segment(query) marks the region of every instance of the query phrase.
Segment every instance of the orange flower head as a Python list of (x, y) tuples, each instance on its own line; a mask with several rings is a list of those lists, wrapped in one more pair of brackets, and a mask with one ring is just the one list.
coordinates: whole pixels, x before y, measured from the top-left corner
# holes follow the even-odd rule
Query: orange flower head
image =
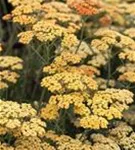
[(101, 12), (102, 3), (98, 0), (68, 0), (68, 3), (70, 7), (75, 9), (80, 15), (88, 15), (92, 16), (90, 15), (95, 15)]

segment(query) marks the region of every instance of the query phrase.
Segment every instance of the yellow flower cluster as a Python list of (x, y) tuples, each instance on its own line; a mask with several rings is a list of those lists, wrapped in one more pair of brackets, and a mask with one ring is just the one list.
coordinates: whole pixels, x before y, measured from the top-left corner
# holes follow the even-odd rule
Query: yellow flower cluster
[(2, 17), (5, 19), (12, 18), (12, 21), (18, 23), (22, 25), (25, 25), (25, 31), (18, 34), (19, 40), (21, 43), (28, 44), (33, 38), (37, 38), (39, 41), (44, 42), (52, 41), (57, 39), (58, 38), (62, 39), (61, 44), (63, 48), (70, 48), (70, 47), (78, 44), (79, 42), (74, 34), (77, 31), (81, 28), (81, 17), (73, 12), (72, 9), (69, 8), (67, 4), (60, 2), (43, 2), (43, 0), (30, 0), (27, 4), (27, 1), (25, 0), (18, 1), (10, 0), (11, 4), (15, 7), (11, 13), (10, 17), (8, 17), (9, 15)]
[(15, 141), (14, 145), (10, 146), (5, 143), (0, 143), (0, 150), (56, 150), (55, 147), (52, 146), (48, 143), (37, 137), (28, 136), (30, 137), (22, 136), (20, 136), (22, 137), (18, 137)]
[(34, 33), (31, 31), (24, 31), (26, 32), (22, 32), (18, 34), (19, 40), (19, 42), (25, 44), (29, 44), (32, 40), (34, 37)]
[(33, 25), (31, 30), (19, 33), (18, 35), (19, 39), (19, 43), (20, 42), (24, 44), (28, 44), (35, 38), (42, 42), (50, 42), (54, 41), (58, 39), (61, 40), (61, 47), (64, 49), (70, 49), (70, 47), (74, 46), (74, 47), (78, 45), (79, 43), (79, 41), (75, 35), (71, 33), (65, 28), (55, 23), (57, 22), (53, 21), (47, 20), (42, 20), (40, 21), (39, 21)]
[(47, 143), (43, 141), (39, 138), (37, 137), (33, 137), (30, 136), (26, 137), (22, 137), (18, 138), (15, 142), (15, 146), (14, 150), (26, 150), (24, 149), (29, 150), (56, 150), (54, 147)]
[(133, 103), (133, 94), (127, 90), (113, 89), (106, 89), (103, 91), (97, 91), (98, 88), (97, 83), (92, 77), (95, 74), (99, 74), (98, 70), (93, 67), (86, 65), (82, 65), (81, 62), (85, 57), (78, 54), (74, 54), (64, 51), (60, 54), (62, 55), (57, 56), (54, 60), (49, 66), (45, 66), (43, 70), (44, 72), (50, 75), (42, 79), (41, 86), (46, 88), (54, 94), (50, 98), (48, 103), (41, 111), (41, 117), (45, 119), (53, 120), (58, 119), (60, 110), (63, 109), (69, 109), (73, 105), (73, 111), (76, 117), (71, 121), (78, 127), (89, 128), (94, 129), (107, 128), (109, 121), (115, 118), (121, 119), (123, 111), (128, 108), (128, 104)]
[(127, 90), (111, 89), (107, 89), (104, 91), (98, 91), (94, 96), (92, 100), (92, 105), (93, 113), (99, 116), (101, 116), (107, 118), (109, 120), (113, 119), (114, 118), (121, 118), (122, 116), (121, 112), (124, 112), (122, 111), (128, 108), (127, 104), (129, 104), (133, 102), (133, 94)]
[(85, 75), (77, 74), (79, 73), (61, 72), (63, 73), (58, 73), (52, 76), (45, 77), (42, 81), (41, 84), (42, 87), (45, 87), (53, 93), (57, 93), (61, 94), (67, 92), (83, 91), (90, 90), (88, 91), (93, 91), (97, 89), (97, 85), (95, 81), (92, 78)]
[(55, 24), (55, 21), (54, 23), (49, 21), (47, 22), (46, 20), (42, 20), (40, 21), (33, 26), (33, 32), (34, 32), (37, 39), (43, 42), (52, 41), (56, 39), (58, 37), (62, 37), (64, 33), (65, 28), (61, 27), (60, 26)]
[(122, 149), (127, 150), (127, 149), (130, 150), (134, 150), (135, 146), (135, 133), (132, 128), (125, 123), (119, 123), (116, 127), (110, 130), (109, 137), (115, 141)]
[(0, 56), (0, 68), (4, 69), (5, 67), (5, 69), (8, 68), (12, 70), (21, 70), (22, 68), (22, 59), (18, 58), (19, 57), (5, 56)]
[(109, 44), (114, 45), (118, 47), (126, 49), (130, 49), (133, 50), (134, 48), (135, 43), (134, 40), (133, 41), (130, 37), (122, 35), (122, 34), (114, 30), (112, 30), (108, 28), (100, 28), (95, 34), (95, 36), (100, 37), (101, 37), (101, 40), (105, 42), (105, 43), (111, 45)]
[(131, 38), (127, 36), (123, 35), (120, 33), (114, 30), (107, 28), (100, 28), (95, 32), (95, 36), (99, 39), (93, 39), (90, 45), (94, 53), (92, 59), (88, 62), (94, 66), (99, 67), (106, 64), (108, 61), (109, 57), (112, 57), (112, 50), (113, 48), (117, 48), (120, 50), (119, 54), (119, 58), (125, 60), (127, 60), (133, 62), (134, 60), (135, 41)]
[(131, 72), (129, 71), (127, 72), (126, 70), (126, 72), (121, 75), (120, 75), (118, 79), (121, 81), (126, 81), (131, 83), (135, 83), (135, 72)]
[(2, 90), (8, 88), (9, 84), (14, 83), (16, 83), (18, 78), (19, 78), (19, 76), (18, 71), (22, 69), (23, 67), (23, 60), (21, 58), (13, 56), (7, 56), (3, 53), (5, 52), (4, 45), (1, 41), (2, 41), (2, 36), (0, 33), (0, 90)]
[(73, 12), (68, 6), (67, 4), (55, 1), (53, 1), (49, 3), (45, 3), (41, 6), (43, 6), (43, 10), (44, 10), (46, 14), (44, 15), (44, 19), (51, 20), (56, 20), (56, 22), (62, 25), (62, 24), (64, 25), (65, 24), (69, 32), (73, 33), (80, 29), (81, 25), (81, 17), (78, 15), (74, 13)]
[[(46, 107), (42, 109), (41, 113), (41, 117), (45, 119), (57, 119), (58, 115), (58, 111), (61, 109), (68, 109), (72, 104), (74, 107), (74, 113), (79, 115), (74, 122), (76, 126), (80, 126), (84, 128), (93, 128), (91, 129), (107, 128), (108, 123), (108, 121), (113, 119), (114, 118), (122, 119), (122, 112), (129, 107), (127, 105), (133, 102), (133, 94), (127, 90), (107, 89), (104, 91), (99, 91), (94, 94), (94, 96), (90, 95), (90, 92), (89, 94), (85, 93), (85, 89), (78, 89), (77, 87), (78, 92), (76, 93), (72, 91), (73, 93), (68, 89), (63, 90), (62, 92), (61, 89), (57, 89), (57, 93), (61, 94), (60, 95), (52, 96), (51, 97)], [(50, 107), (54, 108), (55, 105), (55, 111), (54, 109), (51, 113), (50, 111)], [(51, 81), (46, 82), (45, 86), (46, 85), (53, 80), (49, 80)], [(62, 94), (66, 92), (70, 92), (70, 94)], [(51, 83), (51, 85), (55, 83), (54, 82), (58, 77)], [(66, 85), (69, 82), (65, 82)], [(55, 86), (55, 90), (57, 87), (59, 86)], [(74, 81), (75, 80), (71, 81), (74, 82)], [(56, 92), (54, 91), (53, 91), (51, 92)], [(47, 88), (50, 90), (48, 87)]]
[[(42, 12), (41, 11), (41, 4), (42, 0), (31, 0), (27, 2), (26, 0), (17, 1), (11, 0), (8, 1), (15, 7), (13, 11), (11, 13), (11, 17), (8, 19), (12, 18), (13, 22), (16, 22), (22, 25), (25, 25), (34, 24), (37, 20), (38, 13)], [(4, 19), (7, 18), (7, 19), (9, 18), (5, 16)], [(9, 14), (8, 15), (9, 17)]]
[[(133, 94), (130, 92), (126, 90), (108, 89), (104, 90), (106, 91), (99, 91), (96, 93), (95, 94), (91, 100), (88, 100), (88, 104), (89, 108), (91, 111), (91, 113), (86, 112), (85, 117), (82, 117), (82, 119), (80, 119), (80, 125), (85, 128), (94, 128), (92, 129), (106, 128), (109, 122), (108, 121), (113, 119), (114, 118), (119, 118), (119, 120), (122, 116), (123, 109), (124, 110), (128, 108), (127, 104), (131, 104), (129, 103), (133, 102)], [(81, 107), (80, 108), (81, 110)]]
[(56, 147), (57, 150), (93, 150), (90, 144), (85, 144), (79, 140), (78, 139), (74, 139), (69, 136), (65, 135), (60, 135), (60, 136), (51, 131), (50, 131), (46, 133), (45, 136), (46, 138), (51, 140), (55, 143)]
[(129, 137), (125, 137), (120, 140), (120, 144), (119, 145), (124, 149), (134, 150), (135, 148), (135, 133), (134, 132), (132, 133), (131, 134)]
[(44, 1), (42, 0), (28, 0), (30, 1), (24, 0), (8, 0), (13, 6), (17, 6), (23, 4), (25, 5), (29, 3), (40, 2), (40, 3)]
[(119, 58), (125, 60), (129, 60), (131, 62), (135, 62), (135, 51), (127, 50), (124, 51), (119, 54)]
[(15, 71), (21, 70), (23, 68), (22, 63), (22, 59), (18, 58), (19, 57), (5, 56), (0, 56), (0, 89), (3, 89), (8, 88), (8, 83), (16, 83), (18, 78), (19, 78), (19, 74)]
[[(86, 56), (86, 55), (82, 53), (81, 55), (79, 54), (75, 54), (71, 53), (68, 51), (62, 51), (60, 55), (56, 57), (52, 63), (48, 66), (46, 66), (43, 68), (43, 72), (51, 74), (59, 73), (67, 71), (65, 72), (73, 72), (71, 73), (77, 72), (81, 74), (85, 74), (91, 76), (94, 74), (100, 75), (99, 74), (101, 73), (94, 67), (86, 65), (82, 65), (79, 64), (81, 64), (81, 60), (82, 62), (83, 60)], [(79, 65), (80, 65), (81, 66), (79, 66), (76, 67), (75, 65)]]
[(124, 31), (124, 34), (127, 35), (132, 38), (135, 38), (135, 28), (131, 27), (133, 28), (129, 28)]
[(84, 138), (83, 142), (85, 142), (89, 143), (90, 146), (91, 144), (91, 150), (122, 150), (120, 149), (127, 150), (134, 150), (135, 146), (135, 133), (132, 128), (133, 127), (131, 127), (124, 122), (116, 122), (116, 123), (109, 131), (108, 133), (108, 131), (104, 134), (99, 133), (95, 133), (90, 135), (90, 142), (85, 138)]
[(39, 136), (39, 137), (43, 136), (45, 132), (44, 127), (46, 127), (46, 124), (40, 120), (41, 119), (37, 117), (37, 113), (35, 109), (29, 104), (24, 104), (26, 103), (19, 104), (16, 102), (8, 101), (4, 101), (0, 100), (0, 128), (1, 133), (0, 134), (11, 133), (13, 133), (13, 135), (18, 136), (22, 135), (25, 136)]
[(82, 127), (86, 129), (88, 128), (91, 129), (96, 129), (94, 130), (98, 129), (107, 128), (108, 122), (105, 118), (97, 116), (98, 115), (89, 115), (85, 116), (81, 118), (78, 119), (75, 123), (76, 126), (79, 127), (81, 126)]
[(56, 104), (48, 104), (45, 106), (46, 107), (41, 109), (41, 113), (40, 114), (41, 118), (49, 120), (54, 120), (58, 118), (59, 116), (59, 112), (58, 114), (59, 108)]

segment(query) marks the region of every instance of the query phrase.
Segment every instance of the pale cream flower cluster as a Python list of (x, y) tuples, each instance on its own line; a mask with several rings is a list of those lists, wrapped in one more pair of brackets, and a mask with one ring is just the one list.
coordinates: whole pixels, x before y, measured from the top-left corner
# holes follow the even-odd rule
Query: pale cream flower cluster
[(121, 150), (117, 143), (114, 141), (106, 137), (101, 134), (92, 134), (91, 136), (93, 143), (92, 150)]
[(124, 28), (128, 26), (134, 26), (135, 23), (133, 17), (134, 19), (134, 16), (135, 12), (133, 8), (134, 8), (135, 4), (134, 5), (134, 1), (130, 0), (129, 1), (127, 0), (128, 1), (124, 0), (125, 1), (121, 0), (102, 0), (104, 1), (103, 6), (104, 11), (108, 12), (107, 13), (111, 18), (111, 20), (115, 26), (119, 28), (121, 26), (125, 27)]
[(125, 123), (119, 123), (116, 127), (111, 130), (110, 129), (109, 138), (110, 138), (114, 140), (122, 149), (127, 150), (134, 150), (135, 148), (135, 133), (132, 128)]
[[(99, 67), (101, 67), (107, 65), (112, 58), (117, 56), (119, 60), (119, 61), (124, 62), (116, 69), (120, 75), (118, 79), (123, 82), (124, 81), (134, 83), (135, 73), (134, 74), (135, 54), (135, 41), (128, 35), (126, 36), (117, 31), (113, 30), (115, 29), (103, 28), (99, 28), (95, 33), (96, 39), (94, 39), (92, 40), (90, 45), (92, 49), (94, 52), (92, 58), (89, 62), (92, 66)], [(131, 32), (130, 29), (129, 31)]]
[[(109, 57), (112, 57), (112, 50), (113, 48), (117, 48), (120, 49), (119, 58), (125, 60), (125, 59), (130, 61), (133, 62), (135, 61), (134, 53), (135, 47), (135, 41), (129, 37), (127, 36), (125, 36), (114, 30), (113, 30), (106, 28), (100, 28), (96, 33), (95, 31), (95, 36), (99, 39), (96, 39), (92, 40), (91, 45), (92, 48), (95, 54), (95, 55), (91, 61), (90, 59), (90, 64), (95, 65), (97, 66), (98, 63), (99, 66), (104, 65), (107, 63)], [(98, 61), (98, 60), (102, 60), (102, 62), (100, 64), (99, 63)], [(97, 62), (97, 63), (94, 61), (96, 58)], [(111, 54), (110, 56), (108, 55)]]

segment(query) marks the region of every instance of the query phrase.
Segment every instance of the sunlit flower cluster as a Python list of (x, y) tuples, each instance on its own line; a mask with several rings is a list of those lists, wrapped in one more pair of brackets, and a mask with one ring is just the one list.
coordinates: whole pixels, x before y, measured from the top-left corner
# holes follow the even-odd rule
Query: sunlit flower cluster
[(79, 74), (75, 72), (76, 73), (61, 72), (63, 73), (59, 73), (52, 76), (45, 77), (42, 81), (41, 86), (44, 87), (48, 88), (51, 92), (56, 93), (64, 93), (69, 91), (69, 92), (90, 90), (91, 92), (91, 90), (95, 90), (97, 89), (97, 85), (95, 81), (91, 78), (84, 75)]
[[(83, 54), (80, 55), (68, 52), (69, 51), (64, 51), (60, 53), (62, 54), (58, 56), (54, 59), (54, 60), (49, 66), (45, 66), (43, 69), (43, 72), (50, 74), (60, 73), (61, 72), (65, 72), (65, 71), (74, 73), (77, 72), (82, 74), (86, 74), (91, 76), (95, 74), (99, 75), (100, 73), (95, 67), (86, 65), (81, 65), (81, 63), (85, 58), (88, 55), (84, 53), (86, 52), (81, 51), (83, 52), (79, 51)], [(77, 67), (74, 65), (78, 65)]]
[[(73, 110), (75, 114), (74, 118), (70, 121), (74, 122), (75, 126), (79, 127), (97, 129), (102, 128), (106, 128), (109, 123), (108, 121), (113, 119), (114, 118), (122, 119), (122, 112), (129, 107), (127, 105), (133, 102), (133, 94), (127, 90), (113, 89), (107, 89), (103, 91), (97, 91), (98, 87), (96, 81), (92, 78), (93, 74), (87, 74), (87, 72), (83, 72), (79, 69), (84, 66), (82, 65), (81, 65), (73, 71), (73, 69), (74, 65), (79, 64), (81, 59), (78, 54), (74, 55), (72, 53), (72, 57), (67, 57), (71, 55), (66, 55), (63, 53), (55, 59), (50, 66), (44, 67), (44, 72), (49, 73), (49, 76), (43, 78), (42, 83), (41, 81), (41, 86), (46, 88), (50, 91), (55, 94), (50, 97), (49, 102), (41, 111), (41, 117), (45, 119), (53, 120), (58, 118), (59, 116), (59, 111), (62, 109), (66, 109), (66, 110), (70, 109), (71, 106), (73, 106)], [(86, 67), (90, 67), (88, 66), (86, 65)]]
[[(126, 110), (128, 106), (126, 105), (132, 102), (132, 96), (133, 96), (131, 92), (124, 90), (126, 91), (121, 90), (111, 89), (107, 89), (104, 91), (98, 91), (93, 97), (91, 101), (89, 99), (88, 104), (88, 105), (91, 109), (93, 115), (88, 116), (90, 115), (87, 114), (82, 120), (80, 120), (81, 127), (82, 126), (86, 128), (88, 127), (91, 128), (106, 128), (108, 124), (108, 120), (110, 120), (114, 118), (119, 118), (119, 120), (122, 116), (122, 113), (125, 108)], [(125, 101), (128, 99), (128, 102)], [(123, 98), (120, 97), (123, 96)]]
[[(16, 22), (20, 24), (26, 26), (25, 31), (18, 34), (19, 40), (21, 43), (28, 44), (35, 38), (42, 42), (51, 42), (58, 39), (62, 41), (61, 42), (62, 47), (70, 47), (77, 44), (79, 42), (74, 34), (72, 34), (81, 29), (81, 17), (73, 12), (68, 6), (68, 5), (61, 2), (44, 2), (39, 0), (39, 1), (32, 0), (27, 3), (26, 0), (22, 0), (21, 2), (19, 1), (9, 1), (14, 7), (13, 11), (11, 13), (10, 17), (8, 17), (9, 15), (2, 17), (5, 19), (11, 18), (13, 22)], [(68, 40), (72, 40), (69, 42), (73, 44), (69, 44)], [(68, 37), (73, 37), (71, 38)]]
[(20, 135), (27, 136), (43, 136), (45, 132), (44, 128), (46, 125), (45, 123), (40, 120), (41, 119), (37, 117), (37, 113), (35, 109), (29, 104), (24, 103), (20, 104), (19, 104), (16, 102), (8, 101), (4, 101), (0, 100), (0, 117), (1, 115), (0, 124), (1, 132), (0, 134), (12, 133), (13, 134), (16, 136), (22, 136)]

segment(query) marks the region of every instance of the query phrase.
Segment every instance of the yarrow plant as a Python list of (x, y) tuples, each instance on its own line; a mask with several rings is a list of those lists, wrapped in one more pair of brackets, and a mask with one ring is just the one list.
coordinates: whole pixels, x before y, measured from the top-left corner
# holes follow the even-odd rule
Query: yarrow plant
[(1, 0), (0, 3), (1, 16), (0, 21), (0, 149), (7, 150), (135, 150), (135, 133), (134, 131), (135, 119), (134, 115), (135, 111), (134, 97), (135, 89), (135, 14), (134, 5), (135, 7), (135, 0), (40, 0), (9, 0), (5, 1)]
[[(9, 84), (14, 83), (16, 83), (18, 78), (19, 78), (19, 74), (17, 73), (18, 71), (23, 69), (23, 60), (21, 58), (14, 56), (16, 57), (10, 56), (2, 55), (2, 52), (7, 50), (4, 49), (4, 47), (1, 42), (0, 47), (0, 90), (7, 89), (9, 86)], [(1, 35), (0, 36), (2, 39)]]

